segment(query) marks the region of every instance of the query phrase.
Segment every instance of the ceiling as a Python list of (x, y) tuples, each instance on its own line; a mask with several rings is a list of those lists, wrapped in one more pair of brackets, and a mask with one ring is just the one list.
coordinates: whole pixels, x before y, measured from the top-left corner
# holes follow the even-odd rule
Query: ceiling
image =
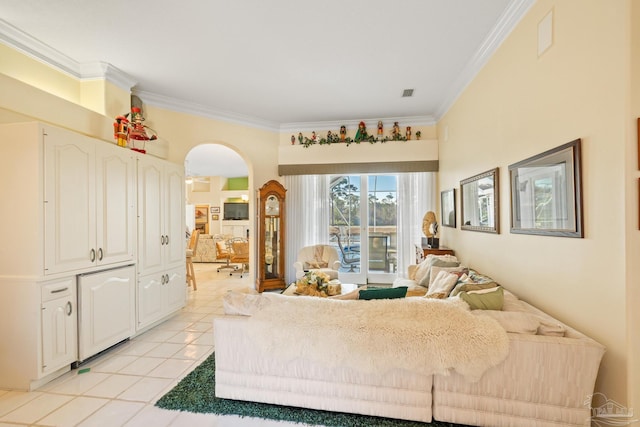
[[(88, 64), (104, 62), (130, 78), (135, 92), (145, 103), (275, 130), (304, 129), (321, 124), (409, 117), (414, 125), (435, 123), (446, 111), (458, 95), (534, 1), (530, 0), (213, 0), (179, 2), (164, 0), (109, 1), (87, 0), (0, 0), (0, 41), (22, 50), (49, 63), (62, 64), (66, 71), (83, 78)], [(413, 97), (402, 97), (404, 89), (414, 89)]]

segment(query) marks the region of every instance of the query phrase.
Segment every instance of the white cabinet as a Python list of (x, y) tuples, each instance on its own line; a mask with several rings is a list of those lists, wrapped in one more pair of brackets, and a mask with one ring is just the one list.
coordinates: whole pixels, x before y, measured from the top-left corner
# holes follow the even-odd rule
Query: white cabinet
[(132, 152), (82, 135), (47, 126), (44, 130), (44, 201), (45, 237), (44, 266), (46, 274), (60, 273), (133, 260), (135, 243), (135, 161)]
[(157, 159), (141, 157), (138, 160), (138, 277), (138, 331), (183, 307), (186, 300), (185, 231), (186, 233), (184, 191), (184, 176), (183, 169), (177, 166)]
[(73, 277), (60, 280), (42, 285), (41, 316), (42, 338), (42, 359), (40, 375), (45, 375), (69, 365), (77, 360), (77, 342), (76, 281)]
[(184, 200), (184, 174), (180, 167), (157, 159), (141, 157), (138, 161), (138, 240), (139, 244), (138, 261), (138, 270), (141, 275), (153, 272), (164, 271), (169, 267), (180, 265), (185, 265), (185, 234), (186, 230)]
[(185, 303), (186, 293), (186, 273), (184, 267), (179, 267), (160, 273), (154, 273), (141, 276), (138, 282), (138, 329), (143, 329), (155, 322), (160, 320), (183, 307)]
[(135, 287), (136, 279), (134, 266), (127, 266), (79, 276), (78, 281), (78, 360), (82, 361), (134, 335), (135, 331)]

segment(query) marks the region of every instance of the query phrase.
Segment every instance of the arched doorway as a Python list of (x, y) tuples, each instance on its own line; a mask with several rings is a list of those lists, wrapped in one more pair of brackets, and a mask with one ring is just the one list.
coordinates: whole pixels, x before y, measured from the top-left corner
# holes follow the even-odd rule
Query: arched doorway
[(237, 151), (223, 144), (217, 143), (203, 143), (191, 149), (185, 157), (185, 172), (186, 224), (189, 231), (198, 229), (202, 237), (199, 241), (199, 256), (194, 257), (194, 262), (224, 263), (225, 261), (216, 256), (214, 240), (238, 238), (249, 239), (253, 228), (252, 216), (253, 206), (252, 188), (249, 165)]

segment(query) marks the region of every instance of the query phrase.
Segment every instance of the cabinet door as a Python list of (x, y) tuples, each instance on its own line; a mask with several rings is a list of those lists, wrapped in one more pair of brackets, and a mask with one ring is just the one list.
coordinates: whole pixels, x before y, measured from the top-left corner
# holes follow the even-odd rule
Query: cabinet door
[(165, 217), (164, 218), (165, 231), (168, 241), (166, 246), (165, 257), (166, 265), (171, 266), (181, 265), (184, 267), (186, 261), (185, 252), (185, 233), (186, 229), (184, 199), (184, 175), (181, 168), (173, 165), (167, 165), (165, 177), (164, 206)]
[(138, 319), (137, 318), (138, 330), (162, 318), (164, 314), (163, 301), (163, 287), (167, 277), (163, 274), (152, 274), (139, 277), (138, 284), (138, 307), (137, 311)]
[(135, 161), (131, 151), (106, 145), (99, 147), (96, 154), (96, 191), (97, 259), (98, 265), (102, 265), (134, 260), (135, 234), (136, 223), (135, 218)]
[(135, 269), (133, 265), (92, 274), (79, 276), (78, 283), (78, 291), (79, 311), (78, 315), (79, 357), (81, 361), (133, 335), (135, 330)]
[(43, 298), (41, 314), (42, 332), (42, 373), (46, 374), (74, 362), (77, 357), (77, 329), (75, 279), (68, 279), (54, 284), (46, 285), (43, 289)]
[(145, 159), (138, 159), (138, 268), (140, 274), (162, 271), (163, 265), (163, 254), (165, 246), (165, 238), (163, 222), (163, 164)]
[(185, 306), (187, 287), (185, 284), (186, 280), (185, 268), (179, 267), (181, 268), (173, 269), (166, 274), (167, 280), (165, 285), (166, 301), (166, 310), (167, 314), (171, 313)]
[(89, 267), (95, 264), (96, 232), (95, 215), (95, 145), (93, 140), (81, 135), (54, 128), (47, 128), (44, 141), (45, 195), (45, 274), (64, 272)]

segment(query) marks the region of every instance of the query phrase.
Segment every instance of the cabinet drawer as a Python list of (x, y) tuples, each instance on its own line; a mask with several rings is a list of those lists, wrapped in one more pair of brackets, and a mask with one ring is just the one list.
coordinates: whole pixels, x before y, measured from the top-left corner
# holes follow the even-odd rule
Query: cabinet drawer
[(41, 294), (42, 302), (50, 301), (58, 298), (67, 297), (74, 295), (75, 291), (76, 282), (75, 277), (41, 285), (42, 286)]

